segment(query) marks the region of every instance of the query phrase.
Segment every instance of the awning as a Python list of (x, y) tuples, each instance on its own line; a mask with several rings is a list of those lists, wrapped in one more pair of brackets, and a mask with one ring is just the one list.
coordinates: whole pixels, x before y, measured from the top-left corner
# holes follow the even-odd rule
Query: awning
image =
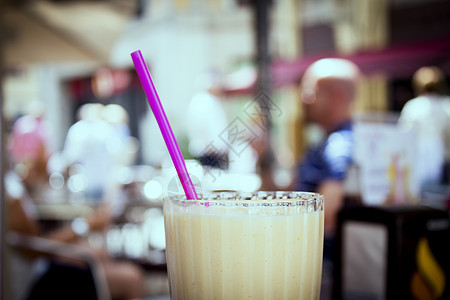
[(87, 51), (82, 47), (57, 34), (52, 30), (44, 26), (38, 21), (22, 11), (11, 9), (6, 9), (2, 14), (2, 19), (5, 26), (5, 35), (3, 46), (3, 58), (4, 64), (8, 67), (24, 64), (34, 63), (49, 62), (73, 61), (78, 62), (95, 62), (99, 59), (92, 53)]
[[(437, 40), (396, 45), (392, 45), (383, 49), (361, 52), (350, 55), (323, 54), (306, 56), (293, 61), (289, 61), (277, 60), (273, 62), (272, 69), (272, 82), (274, 88), (298, 83), (307, 67), (316, 60), (327, 57), (337, 57), (349, 59), (359, 66), (364, 74), (368, 75), (375, 74), (381, 74), (391, 79), (410, 78), (415, 71), (419, 68), (426, 65), (434, 65), (440, 67), (446, 74), (450, 74), (450, 37)], [(252, 85), (242, 86), (235, 88), (232, 86), (225, 86), (227, 95), (247, 94), (251, 94), (253, 90), (253, 84), (257, 81), (247, 79)]]
[(129, 21), (133, 19), (134, 5), (137, 1), (120, 2), (116, 1), (65, 1), (61, 2), (51, 1), (32, 1), (21, 7), (7, 7), (0, 15), (5, 26), (3, 47), (4, 63), (7, 67), (19, 64), (55, 62), (85, 62), (103, 64), (110, 63), (110, 52), (125, 29)]

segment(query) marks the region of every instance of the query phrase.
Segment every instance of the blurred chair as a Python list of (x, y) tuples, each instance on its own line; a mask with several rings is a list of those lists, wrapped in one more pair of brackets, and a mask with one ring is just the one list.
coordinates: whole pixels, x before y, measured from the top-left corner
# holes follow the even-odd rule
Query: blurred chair
[[(37, 255), (44, 256), (51, 261), (56, 261), (57, 258), (67, 259), (76, 263), (86, 266), (92, 275), (95, 288), (96, 299), (101, 300), (107, 300), (111, 299), (104, 271), (97, 257), (83, 247), (71, 244), (59, 242), (44, 238), (21, 234), (14, 231), (9, 231), (6, 238), (8, 246), (10, 246), (13, 251), (25, 251)], [(69, 261), (66, 265), (70, 266)]]

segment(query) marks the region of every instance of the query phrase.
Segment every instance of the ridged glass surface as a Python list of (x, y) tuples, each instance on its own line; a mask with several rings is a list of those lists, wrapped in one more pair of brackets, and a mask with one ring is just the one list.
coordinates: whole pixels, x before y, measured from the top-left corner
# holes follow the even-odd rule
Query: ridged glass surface
[(165, 199), (164, 203), (167, 261), (172, 299), (319, 299), (323, 244), (323, 196), (317, 194), (297, 192), (277, 192), (237, 193), (228, 192), (203, 195), (199, 195), (201, 200), (187, 200), (180, 196)]

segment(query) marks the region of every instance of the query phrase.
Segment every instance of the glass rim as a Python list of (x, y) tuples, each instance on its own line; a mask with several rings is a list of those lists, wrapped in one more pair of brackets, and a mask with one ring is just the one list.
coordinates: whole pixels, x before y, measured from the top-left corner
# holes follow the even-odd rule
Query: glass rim
[(238, 204), (240, 203), (266, 206), (272, 204), (279, 205), (283, 203), (289, 205), (297, 205), (308, 202), (323, 202), (324, 196), (319, 193), (299, 191), (262, 191), (252, 192), (230, 191), (212, 191), (214, 192), (198, 193), (199, 200), (191, 199), (187, 199), (185, 194), (178, 194), (168, 195), (163, 198), (165, 200), (169, 200), (177, 202), (202, 204), (207, 205), (216, 203), (219, 204)]

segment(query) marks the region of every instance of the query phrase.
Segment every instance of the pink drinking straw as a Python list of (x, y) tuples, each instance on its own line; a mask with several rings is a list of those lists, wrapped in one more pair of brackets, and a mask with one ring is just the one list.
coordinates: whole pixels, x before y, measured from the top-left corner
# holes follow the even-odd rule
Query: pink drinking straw
[(179, 177), (187, 199), (194, 200), (198, 200), (198, 197), (186, 167), (185, 162), (173, 133), (170, 125), (157, 93), (150, 74), (140, 50), (131, 53), (131, 55), (134, 65), (146, 95), (151, 108), (155, 116), (160, 129)]

